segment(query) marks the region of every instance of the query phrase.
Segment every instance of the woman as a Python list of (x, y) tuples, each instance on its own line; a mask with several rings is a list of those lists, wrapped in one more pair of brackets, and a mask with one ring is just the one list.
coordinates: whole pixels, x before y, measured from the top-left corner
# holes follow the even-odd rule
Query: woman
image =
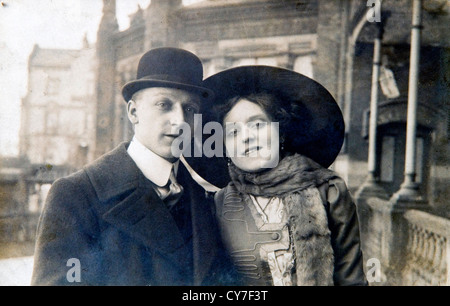
[[(246, 285), (365, 285), (360, 246), (358, 222), (355, 207), (344, 182), (337, 174), (326, 168), (334, 161), (342, 146), (344, 134), (344, 125), (341, 112), (331, 95), (318, 83), (293, 71), (267, 66), (246, 66), (227, 70), (208, 78), (205, 82), (216, 94), (216, 102), (205, 109), (205, 116), (212, 120), (214, 116), (225, 127), (224, 136), (225, 149), (228, 157), (228, 171), (231, 182), (215, 195), (216, 213), (224, 244)], [(206, 177), (214, 181), (210, 174), (204, 173)]]

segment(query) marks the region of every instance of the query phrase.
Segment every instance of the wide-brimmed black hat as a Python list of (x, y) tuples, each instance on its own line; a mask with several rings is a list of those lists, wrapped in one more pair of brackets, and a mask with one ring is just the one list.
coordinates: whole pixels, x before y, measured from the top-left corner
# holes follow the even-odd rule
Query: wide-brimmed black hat
[(203, 100), (209, 100), (213, 98), (213, 92), (209, 89), (204, 87), (203, 82), (203, 67), (199, 58), (191, 52), (182, 49), (174, 48), (157, 48), (149, 51), (142, 56), (139, 62), (137, 72), (137, 79), (129, 82), (124, 85), (122, 89), (122, 94), (126, 102), (130, 100), (134, 93), (142, 89), (152, 87), (166, 87), (186, 90), (197, 93), (201, 96)]
[[(218, 105), (222, 105), (233, 97), (259, 93), (267, 93), (275, 96), (285, 110), (293, 115), (293, 119), (284, 127), (280, 126), (280, 132), (285, 138), (285, 147), (287, 151), (300, 153), (312, 159), (326, 168), (333, 163), (340, 151), (344, 140), (345, 126), (341, 110), (334, 99), (325, 87), (310, 78), (293, 71), (276, 67), (266, 66), (242, 66), (220, 72), (204, 80), (204, 85), (215, 92), (215, 100), (206, 105), (203, 115), (203, 124), (217, 119), (217, 115), (209, 111), (216, 109)], [(201, 161), (193, 161), (193, 168), (208, 181), (219, 187), (224, 187), (229, 181), (225, 158), (207, 158), (203, 157)]]

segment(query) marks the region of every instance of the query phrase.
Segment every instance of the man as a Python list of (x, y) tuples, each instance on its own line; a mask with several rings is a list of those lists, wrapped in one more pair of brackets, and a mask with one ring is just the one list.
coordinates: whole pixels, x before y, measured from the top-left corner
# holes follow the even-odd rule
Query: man
[(128, 117), (134, 126), (135, 134), (131, 143), (124, 143), (75, 174), (56, 181), (50, 190), (39, 225), (32, 285), (66, 285), (70, 284), (93, 285), (206, 285), (227, 284), (226, 261), (223, 257), (209, 199), (205, 195), (205, 190), (193, 180), (186, 167), (172, 152), (172, 143), (180, 134), (179, 127), (186, 123), (193, 127), (194, 114), (198, 112), (203, 100), (212, 98), (213, 93), (202, 86), (203, 70), (200, 60), (192, 53), (176, 48), (158, 48), (143, 54), (138, 66), (137, 79), (126, 84), (121, 91), (127, 103)]

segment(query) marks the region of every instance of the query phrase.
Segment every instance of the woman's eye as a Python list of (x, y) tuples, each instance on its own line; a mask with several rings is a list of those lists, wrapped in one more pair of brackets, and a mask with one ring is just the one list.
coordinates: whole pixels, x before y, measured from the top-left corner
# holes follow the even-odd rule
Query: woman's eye
[(229, 136), (235, 136), (239, 133), (238, 132), (235, 128), (234, 130), (230, 130), (227, 134)]
[(255, 129), (260, 129), (264, 127), (265, 127), (266, 123), (264, 122), (254, 122), (250, 124), (249, 123), (249, 127)]
[(197, 108), (189, 106), (185, 108), (185, 111), (188, 113), (196, 113), (198, 112)]

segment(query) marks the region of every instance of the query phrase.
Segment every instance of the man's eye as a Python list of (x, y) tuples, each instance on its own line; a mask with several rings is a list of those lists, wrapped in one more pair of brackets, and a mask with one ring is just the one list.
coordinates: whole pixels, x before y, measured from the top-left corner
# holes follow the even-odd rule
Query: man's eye
[(156, 106), (161, 109), (166, 109), (170, 108), (170, 103), (169, 103), (165, 101), (161, 101), (161, 102), (156, 103)]

